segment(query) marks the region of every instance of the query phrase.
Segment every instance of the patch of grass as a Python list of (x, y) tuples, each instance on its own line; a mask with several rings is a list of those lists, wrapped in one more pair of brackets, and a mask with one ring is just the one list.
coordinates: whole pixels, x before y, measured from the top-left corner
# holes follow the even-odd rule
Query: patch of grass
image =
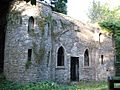
[[(53, 82), (48, 81), (44, 82), (31, 83), (23, 84), (13, 82), (9, 81), (4, 78), (0, 78), (0, 90), (107, 90), (107, 83), (105, 82), (96, 82), (92, 81), (90, 82), (80, 81), (79, 83), (75, 84), (65, 85), (61, 84), (57, 84)], [(0, 76), (0, 77), (4, 77), (5, 76)]]
[(4, 74), (0, 72), (0, 80), (4, 80), (5, 78)]
[(120, 88), (120, 83), (114, 83), (114, 87), (117, 88), (115, 87)]
[(6, 80), (4, 74), (2, 74), (4, 73), (0, 74), (0, 90), (17, 90), (21, 85), (14, 82), (13, 82)]
[(101, 82), (91, 81), (87, 82), (85, 81), (81, 81), (77, 86), (77, 90), (107, 90), (108, 87), (106, 82)]

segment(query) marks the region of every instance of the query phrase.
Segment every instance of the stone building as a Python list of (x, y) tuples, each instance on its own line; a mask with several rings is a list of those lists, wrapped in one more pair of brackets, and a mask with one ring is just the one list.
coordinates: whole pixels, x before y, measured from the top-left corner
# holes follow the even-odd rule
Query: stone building
[(114, 56), (111, 36), (106, 33), (102, 32), (99, 28), (94, 27), (71, 18), (66, 15), (62, 14), (52, 11), (50, 6), (42, 3), (41, 2), (37, 2), (37, 4), (32, 6), (30, 3), (27, 3), (23, 1), (20, 1), (20, 2), (16, 0), (12, 5), (10, 9), (10, 11), (8, 15), (8, 21), (6, 29), (5, 46), (5, 50), (4, 71), (5, 75), (8, 80), (13, 80), (15, 81), (24, 83), (25, 82), (31, 82), (44, 81), (48, 80), (57, 82), (62, 83), (69, 83), (73, 81), (88, 80), (106, 80), (108, 75), (114, 75)]

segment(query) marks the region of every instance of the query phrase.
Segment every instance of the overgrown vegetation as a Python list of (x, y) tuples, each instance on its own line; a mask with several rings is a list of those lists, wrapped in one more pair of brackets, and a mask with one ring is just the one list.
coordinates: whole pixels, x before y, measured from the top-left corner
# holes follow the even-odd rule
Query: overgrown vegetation
[[(45, 52), (45, 48), (44, 44), (41, 43), (41, 45), (39, 49), (37, 51), (37, 46), (38, 48), (37, 44), (33, 42), (33, 52), (35, 57), (36, 63), (40, 63), (40, 60), (42, 60), (44, 56)], [(41, 42), (42, 42), (42, 41), (41, 40)]]
[(106, 4), (104, 5), (101, 4), (100, 1), (97, 1), (93, 0), (92, 4), (91, 2), (91, 7), (89, 9), (88, 16), (92, 24), (93, 23), (99, 22), (104, 19), (105, 19), (107, 15), (108, 15), (110, 10), (109, 9), (107, 5)]
[(67, 28), (69, 25), (68, 25), (61, 20), (60, 20), (62, 28), (63, 28), (63, 30)]
[[(58, 12), (62, 13), (67, 14), (67, 4), (66, 6), (67, 0), (50, 0), (50, 2), (52, 10)], [(30, 1), (32, 5), (36, 5), (36, 0), (25, 0), (23, 1), (29, 2)], [(41, 1), (45, 1), (46, 3), (46, 0), (39, 0)]]
[(32, 63), (30, 60), (27, 60), (26, 64), (25, 65), (25, 69), (29, 69), (29, 68)]
[[(45, 31), (45, 25), (46, 25), (52, 22), (51, 21), (52, 21), (52, 18), (51, 15), (46, 16), (40, 13), (41, 19), (40, 20), (38, 20), (38, 24), (41, 31), (41, 36), (42, 38), (41, 37), (40, 44), (38, 45), (36, 42), (34, 42), (34, 39), (32, 43), (33, 43), (33, 47), (32, 48), (33, 48), (33, 53), (35, 57), (36, 63), (40, 63), (40, 60), (42, 60), (45, 54), (44, 34), (46, 31)], [(37, 37), (37, 35), (40, 35), (37, 33), (34, 32), (34, 29), (31, 29), (28, 33), (29, 33), (30, 36), (36, 38)], [(28, 63), (26, 63), (26, 66), (28, 67), (29, 64)], [(38, 48), (40, 48), (38, 49)], [(39, 36), (40, 37), (40, 36)], [(39, 45), (40, 45), (40, 46)]]
[(66, 6), (67, 0), (51, 0), (51, 4), (52, 10), (56, 11), (57, 12), (64, 13), (62, 14), (67, 14), (67, 4)]
[(51, 23), (52, 19), (52, 16), (50, 15), (47, 16), (40, 14), (41, 18), (38, 22), (40, 30), (41, 30), (43, 36), (44, 34), (45, 30), (44, 32), (45, 26), (45, 25)]
[(81, 81), (77, 84), (71, 84), (67, 85), (67, 84), (65, 85), (61, 84), (59, 85), (53, 82), (48, 81), (44, 82), (31, 83), (23, 84), (13, 82), (6, 80), (3, 74), (1, 75), (0, 73), (0, 90), (107, 90), (107, 83), (105, 82), (95, 82), (93, 81), (89, 82)]
[[(62, 85), (64, 84), (59, 84), (49, 81), (42, 82), (30, 83), (22, 84), (6, 80), (4, 74), (0, 74), (0, 90), (108, 90), (108, 86), (107, 82), (103, 82), (89, 81), (90, 82), (84, 81), (80, 81), (79, 83), (71, 84), (66, 84)], [(115, 84), (115, 87), (120, 87), (120, 84)], [(120, 79), (120, 77), (115, 77), (116, 79)]]
[(28, 30), (28, 34), (33, 37), (35, 36), (34, 29), (30, 29), (32, 30)]
[(11, 25), (9, 26), (18, 27), (16, 26), (20, 25), (21, 18), (20, 14), (21, 16), (20, 12), (13, 10), (9, 13), (9, 14), (7, 18), (7, 22)]
[(116, 67), (116, 70), (119, 71), (120, 74), (120, 7), (119, 6), (112, 9), (111, 10), (108, 6), (104, 5), (101, 5), (100, 2), (96, 2), (94, 1), (90, 10), (88, 11), (90, 11), (88, 15), (91, 20), (92, 23), (98, 23), (102, 28), (103, 29), (104, 29), (109, 32), (112, 36), (112, 42), (114, 50), (114, 54), (115, 54), (114, 58), (116, 62), (115, 63), (117, 62), (118, 63), (114, 65), (116, 65), (119, 64), (119, 67)]

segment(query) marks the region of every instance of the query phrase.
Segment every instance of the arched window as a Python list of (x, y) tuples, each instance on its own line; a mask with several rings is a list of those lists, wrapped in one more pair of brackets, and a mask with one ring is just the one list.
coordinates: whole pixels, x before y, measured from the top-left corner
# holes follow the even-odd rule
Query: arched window
[(32, 30), (33, 28), (34, 30), (34, 18), (31, 16), (28, 21), (28, 31)]
[(84, 66), (89, 66), (89, 54), (88, 49), (86, 49), (84, 55)]
[(104, 64), (104, 59), (102, 58), (104, 58), (102, 54), (101, 57), (101, 64)]
[(101, 41), (101, 37), (102, 33), (99, 33), (99, 44)]
[(58, 49), (57, 56), (57, 66), (64, 66), (64, 48), (62, 46)]

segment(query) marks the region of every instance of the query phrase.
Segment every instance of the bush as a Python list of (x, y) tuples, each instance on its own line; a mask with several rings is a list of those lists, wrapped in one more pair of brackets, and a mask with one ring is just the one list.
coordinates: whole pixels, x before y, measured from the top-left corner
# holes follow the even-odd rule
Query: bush
[(107, 90), (107, 83), (105, 82), (97, 82), (93, 81), (89, 82), (81, 81), (78, 83), (69, 85), (65, 85), (61, 84), (59, 85), (53, 82), (48, 81), (44, 82), (31, 83), (23, 84), (13, 82), (6, 80), (3, 74), (1, 74), (0, 77), (0, 90)]

